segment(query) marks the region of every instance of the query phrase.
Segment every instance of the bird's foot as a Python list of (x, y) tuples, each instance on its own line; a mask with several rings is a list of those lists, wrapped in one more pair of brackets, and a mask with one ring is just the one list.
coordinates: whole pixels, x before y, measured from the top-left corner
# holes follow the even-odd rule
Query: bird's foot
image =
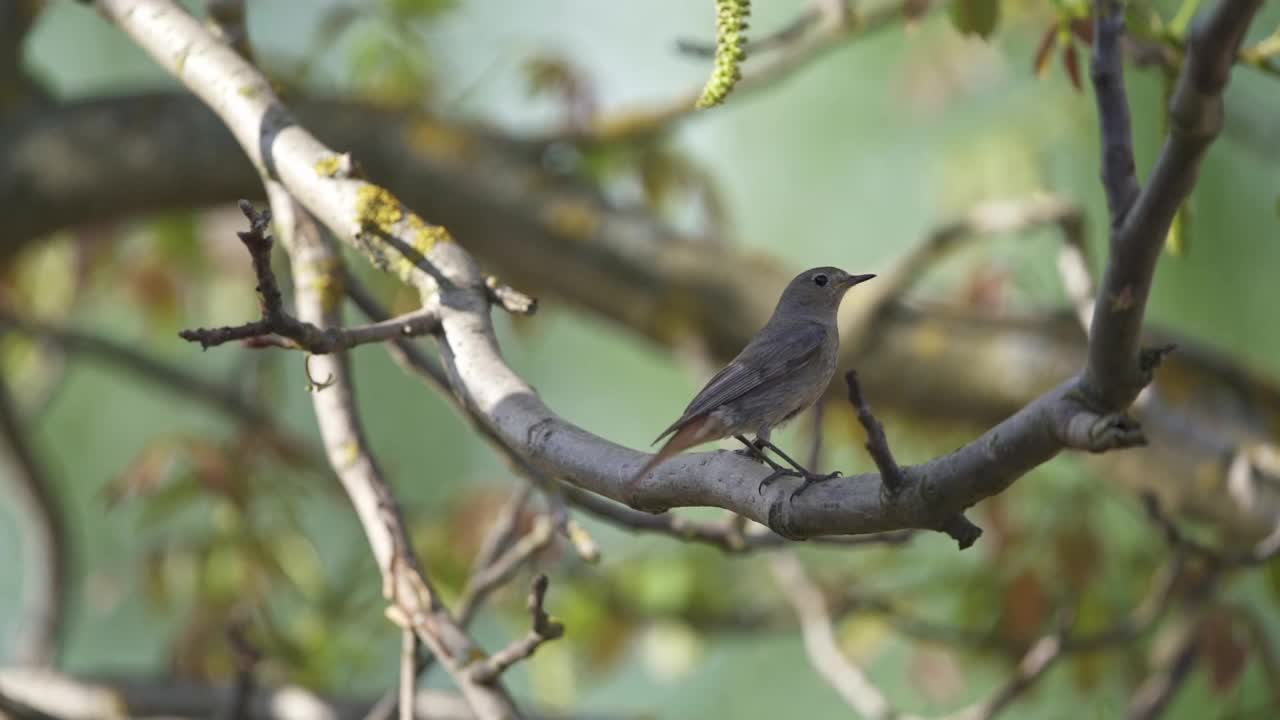
[(789, 499), (792, 500), (813, 485), (822, 482), (841, 476), (841, 471), (835, 471), (827, 474), (815, 473), (802, 469), (775, 468), (773, 472), (761, 481), (758, 488), (758, 493), (763, 494), (766, 486), (782, 477), (797, 477), (802, 479), (801, 485), (791, 493)]

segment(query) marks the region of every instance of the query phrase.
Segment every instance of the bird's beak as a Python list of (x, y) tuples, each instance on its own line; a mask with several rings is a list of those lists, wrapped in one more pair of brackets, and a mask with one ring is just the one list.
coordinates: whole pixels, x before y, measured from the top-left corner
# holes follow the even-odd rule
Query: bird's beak
[(874, 274), (864, 274), (860, 275), (849, 275), (844, 284), (847, 287), (851, 287), (872, 279), (877, 276)]

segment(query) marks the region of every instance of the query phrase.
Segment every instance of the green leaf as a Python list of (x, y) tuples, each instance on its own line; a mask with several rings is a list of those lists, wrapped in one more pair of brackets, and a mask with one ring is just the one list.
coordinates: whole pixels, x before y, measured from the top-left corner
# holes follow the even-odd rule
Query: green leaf
[(993, 32), (999, 20), (999, 0), (954, 0), (949, 6), (949, 13), (953, 24), (957, 31), (964, 35), (975, 34), (987, 40)]

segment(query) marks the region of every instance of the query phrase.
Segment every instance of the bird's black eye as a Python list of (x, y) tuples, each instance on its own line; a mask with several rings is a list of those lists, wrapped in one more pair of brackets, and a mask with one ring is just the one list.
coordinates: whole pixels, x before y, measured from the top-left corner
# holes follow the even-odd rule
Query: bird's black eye
[(828, 282), (828, 276), (825, 274), (818, 274), (814, 276), (813, 280), (816, 285), (820, 287), (825, 286)]

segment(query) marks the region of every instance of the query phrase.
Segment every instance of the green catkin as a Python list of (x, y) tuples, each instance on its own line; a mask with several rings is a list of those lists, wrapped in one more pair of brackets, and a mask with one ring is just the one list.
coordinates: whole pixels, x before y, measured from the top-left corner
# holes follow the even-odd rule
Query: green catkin
[(717, 33), (713, 72), (695, 106), (701, 109), (709, 108), (722, 103), (741, 77), (740, 64), (745, 58), (745, 32), (750, 11), (750, 0), (716, 0), (717, 18)]

